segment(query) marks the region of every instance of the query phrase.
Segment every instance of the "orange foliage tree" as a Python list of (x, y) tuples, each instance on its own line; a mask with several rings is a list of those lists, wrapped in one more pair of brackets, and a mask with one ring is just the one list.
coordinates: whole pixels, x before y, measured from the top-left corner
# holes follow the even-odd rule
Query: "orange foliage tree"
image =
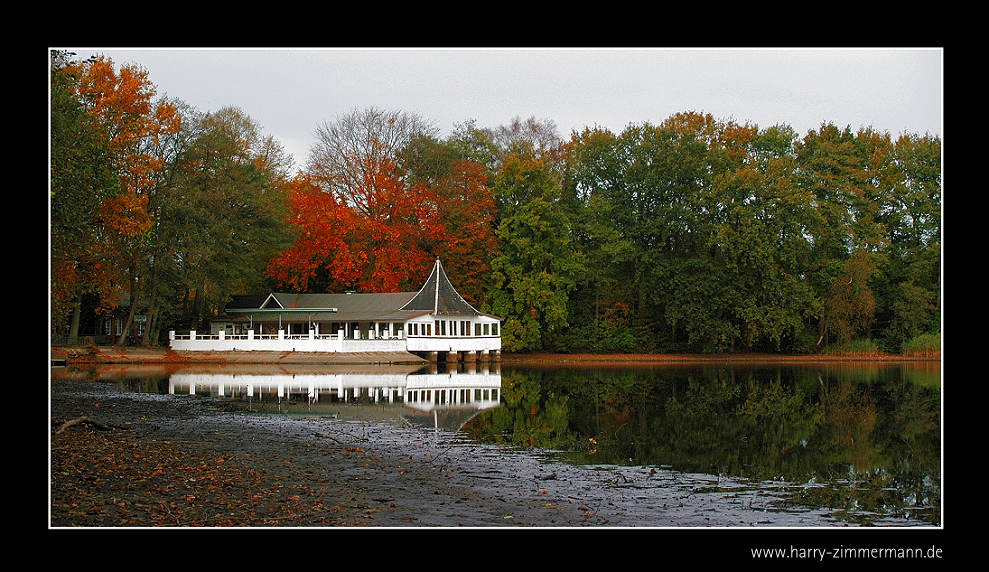
[(440, 197), (441, 219), (447, 231), (437, 253), (443, 260), (444, 266), (448, 274), (455, 277), (458, 291), (466, 300), (476, 307), (484, 305), (488, 298), (487, 294), (490, 271), (490, 259), (499, 250), (499, 243), (494, 234), (495, 202), (483, 165), (473, 161), (465, 160), (454, 164), (448, 176), (437, 182), (437, 193)]
[(153, 102), (156, 91), (145, 70), (135, 65), (123, 65), (117, 73), (111, 60), (100, 57), (82, 62), (72, 62), (65, 66), (65, 72), (76, 80), (71, 89), (105, 142), (106, 156), (95, 159), (105, 162), (112, 174), (120, 182), (116, 192), (103, 198), (100, 205), (99, 228), (92, 252), (93, 264), (85, 275), (93, 291), (99, 292), (103, 307), (117, 306), (126, 294), (130, 296), (130, 315), (123, 329), (127, 331), (139, 302), (143, 256), (149, 245), (153, 221), (148, 209), (149, 201), (165, 167), (161, 152), (164, 139), (180, 130), (181, 120), (174, 105), (166, 101)]

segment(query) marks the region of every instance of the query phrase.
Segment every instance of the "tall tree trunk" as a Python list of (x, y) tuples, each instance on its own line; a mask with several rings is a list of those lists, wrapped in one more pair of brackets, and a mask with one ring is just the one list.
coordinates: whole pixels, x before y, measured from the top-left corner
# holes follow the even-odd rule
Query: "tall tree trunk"
[(158, 337), (157, 333), (158, 313), (156, 305), (154, 302), (150, 302), (147, 314), (147, 319), (144, 336), (141, 344), (146, 347), (156, 346)]
[(68, 336), (70, 341), (71, 340), (78, 338), (81, 312), (81, 297), (77, 297), (75, 300), (70, 322), (70, 328)]
[(116, 345), (121, 346), (126, 345), (128, 334), (133, 323), (136, 312), (140, 302), (140, 280), (137, 276), (132, 276), (129, 281), (130, 291), (130, 306), (127, 318)]
[(190, 330), (199, 330), (199, 324), (202, 314), (202, 308), (204, 304), (206, 284), (203, 281), (196, 290), (194, 299), (192, 305), (192, 309), (190, 319)]
[(133, 322), (136, 311), (137, 304), (136, 291), (137, 290), (133, 283), (136, 281), (132, 281), (131, 288), (131, 302), (127, 317), (124, 323), (120, 336), (118, 337), (116, 345), (121, 346), (126, 345), (128, 334)]
[(188, 317), (190, 310), (189, 306), (190, 304), (190, 295), (191, 291), (186, 287), (180, 306), (180, 316), (184, 317)]
[(158, 334), (157, 336), (158, 320), (158, 294), (156, 284), (156, 274), (153, 268), (149, 270), (148, 284), (146, 289), (148, 293), (149, 299), (147, 314), (147, 319), (142, 345), (146, 347), (157, 344)]

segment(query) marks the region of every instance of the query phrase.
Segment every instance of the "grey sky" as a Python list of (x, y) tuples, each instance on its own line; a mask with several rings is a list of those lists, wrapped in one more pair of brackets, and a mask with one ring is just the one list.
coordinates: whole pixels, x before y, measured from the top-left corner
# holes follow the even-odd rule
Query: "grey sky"
[(870, 127), (896, 136), (903, 133), (942, 135), (943, 93), (943, 52), (942, 48), (852, 49), (571, 49), (204, 49), (182, 48), (138, 49), (65, 47), (83, 58), (102, 53), (118, 64), (135, 63), (145, 68), (160, 94), (177, 98), (205, 112), (236, 105), (284, 145), (299, 166), (304, 163), (318, 126), (352, 110), (372, 107), (416, 113), (448, 135), (455, 125), (474, 119), (478, 127), (498, 127), (516, 117), (554, 121), (562, 138), (595, 124), (618, 134), (630, 124), (659, 123), (681, 110), (709, 113), (717, 119), (751, 123), (763, 128), (778, 124), (789, 124), (801, 136), (825, 123), (851, 128)]

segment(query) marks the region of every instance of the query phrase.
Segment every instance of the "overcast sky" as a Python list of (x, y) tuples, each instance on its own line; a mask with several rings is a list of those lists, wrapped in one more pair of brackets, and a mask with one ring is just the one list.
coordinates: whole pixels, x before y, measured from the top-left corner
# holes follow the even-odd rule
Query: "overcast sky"
[(159, 94), (180, 99), (204, 112), (238, 106), (267, 133), (279, 139), (298, 165), (304, 164), (317, 127), (353, 110), (370, 108), (415, 113), (449, 135), (455, 125), (472, 120), (481, 128), (507, 124), (515, 117), (554, 121), (562, 138), (595, 124), (618, 134), (631, 124), (660, 123), (676, 112), (689, 111), (708, 113), (720, 120), (752, 123), (761, 128), (787, 123), (801, 136), (825, 123), (890, 132), (894, 138), (901, 133), (942, 135), (943, 101), (943, 50), (939, 48), (865, 49), (510, 49), (205, 49), (183, 48), (136, 49), (60, 47), (75, 52), (80, 60), (101, 53), (119, 64), (137, 64), (146, 69)]

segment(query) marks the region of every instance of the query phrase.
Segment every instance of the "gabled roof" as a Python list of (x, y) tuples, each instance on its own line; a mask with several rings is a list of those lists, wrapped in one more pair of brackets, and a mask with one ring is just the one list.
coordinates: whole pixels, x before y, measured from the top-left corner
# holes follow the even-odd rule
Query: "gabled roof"
[(233, 308), (260, 308), (270, 296), (270, 295), (235, 295), (231, 297), (231, 301), (226, 304), (226, 307)]
[(478, 316), (482, 314), (464, 300), (451, 284), (445, 272), (439, 259), (437, 258), (432, 272), (424, 285), (411, 301), (406, 304), (400, 309), (406, 311), (428, 311), (433, 314), (440, 315)]
[[(226, 306), (224, 313), (228, 316), (252, 314), (256, 320), (267, 314), (274, 320), (280, 315), (284, 318), (294, 314), (304, 319), (342, 321), (401, 321), (415, 316), (398, 310), (416, 294), (412, 292), (399, 293), (359, 293), (327, 294), (272, 293), (262, 299), (262, 303), (257, 303), (257, 297), (236, 297)], [(248, 300), (255, 304), (244, 305)]]
[(342, 322), (371, 321), (402, 321), (426, 314), (464, 316), (487, 316), (474, 308), (459, 295), (449, 280), (438, 258), (430, 276), (419, 292), (317, 294), (303, 293), (271, 293), (267, 295), (243, 296), (234, 296), (222, 311), (227, 317), (252, 315), (256, 321), (266, 314), (272, 319), (280, 319), (295, 315), (296, 319), (329, 320)]

